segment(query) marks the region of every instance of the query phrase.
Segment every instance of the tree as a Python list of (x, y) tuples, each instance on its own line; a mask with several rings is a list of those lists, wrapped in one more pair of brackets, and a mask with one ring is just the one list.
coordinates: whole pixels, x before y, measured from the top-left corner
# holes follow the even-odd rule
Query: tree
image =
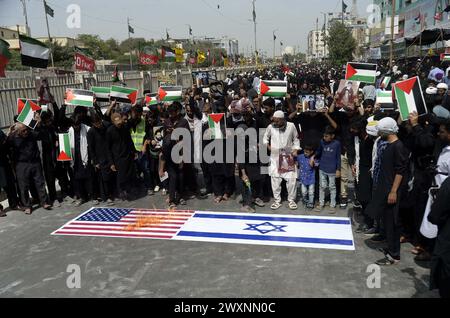
[(329, 32), (329, 36), (325, 37), (329, 48), (329, 58), (331, 63), (336, 66), (341, 66), (346, 63), (353, 60), (353, 54), (356, 48), (356, 42), (351, 33), (350, 30), (345, 27), (345, 25), (340, 22), (334, 22), (331, 26)]
[(114, 59), (115, 57), (113, 52), (111, 48), (97, 35), (84, 34), (80, 34), (77, 39), (81, 41), (84, 45), (87, 50), (91, 53), (93, 58), (97, 60), (100, 59)]

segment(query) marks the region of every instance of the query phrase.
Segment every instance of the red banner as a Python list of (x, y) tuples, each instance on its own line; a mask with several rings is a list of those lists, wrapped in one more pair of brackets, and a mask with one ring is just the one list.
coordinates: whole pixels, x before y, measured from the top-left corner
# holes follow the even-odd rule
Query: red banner
[(76, 70), (86, 71), (94, 73), (95, 71), (95, 62), (94, 60), (89, 58), (84, 55), (79, 53), (75, 53), (75, 64)]
[(149, 55), (144, 53), (140, 53), (139, 56), (139, 63), (142, 65), (155, 65), (157, 64), (159, 59), (158, 56), (154, 55)]

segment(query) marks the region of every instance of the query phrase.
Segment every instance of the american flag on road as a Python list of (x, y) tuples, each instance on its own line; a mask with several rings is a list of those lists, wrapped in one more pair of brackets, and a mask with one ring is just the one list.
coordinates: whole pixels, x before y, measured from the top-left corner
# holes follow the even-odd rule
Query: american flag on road
[(195, 211), (185, 210), (170, 211), (154, 209), (150, 210), (106, 208), (92, 208), (81, 216), (69, 222), (59, 229), (51, 234), (54, 235), (93, 236), (136, 238), (161, 239), (170, 239), (174, 237), (180, 229), (193, 215)]

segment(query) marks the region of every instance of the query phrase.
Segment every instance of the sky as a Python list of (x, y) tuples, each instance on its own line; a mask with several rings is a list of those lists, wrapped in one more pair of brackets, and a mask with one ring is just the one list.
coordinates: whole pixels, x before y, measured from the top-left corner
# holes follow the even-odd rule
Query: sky
[[(254, 34), (252, 18), (252, 0), (246, 0), (91, 0), (47, 0), (48, 5), (54, 9), (55, 14), (54, 18), (49, 17), (49, 26), (51, 35), (73, 37), (85, 33), (99, 35), (102, 39), (114, 38), (122, 41), (128, 37), (127, 16), (131, 19), (130, 25), (135, 29), (134, 37), (152, 38), (159, 39), (165, 38), (167, 27), (172, 38), (187, 38), (189, 34), (188, 23), (192, 28), (194, 36), (220, 37), (225, 36), (238, 39), (241, 53), (250, 52), (254, 45)], [(341, 0), (256, 0), (257, 26), (257, 49), (265, 51), (270, 56), (273, 51), (273, 30), (278, 29), (276, 45), (277, 55), (280, 51), (280, 40), (285, 46), (291, 46), (306, 53), (308, 32), (316, 28), (316, 19), (319, 18), (319, 29), (323, 26), (324, 21), (323, 12), (337, 12), (341, 10)], [(43, 0), (26, 0), (29, 24), (33, 37), (47, 36)], [(25, 25), (21, 0), (0, 0), (0, 26)], [(81, 28), (69, 28), (66, 23), (70, 13), (65, 12), (70, 4), (78, 4), (81, 14)], [(358, 0), (359, 15), (367, 16), (366, 9), (373, 0)], [(345, 0), (349, 10), (351, 10), (352, 0)]]

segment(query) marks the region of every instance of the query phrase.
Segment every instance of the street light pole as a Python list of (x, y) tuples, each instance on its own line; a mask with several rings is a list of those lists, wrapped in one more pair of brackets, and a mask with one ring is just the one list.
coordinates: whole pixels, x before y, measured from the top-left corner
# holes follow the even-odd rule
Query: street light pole
[(394, 50), (394, 28), (396, 9), (396, 0), (392, 0), (391, 21), (391, 32), (390, 51), (390, 68), (391, 70), (393, 66)]
[(277, 40), (275, 33), (275, 32), (279, 30), (277, 29), (273, 31), (273, 59), (275, 62), (276, 55), (276, 51), (275, 53), (276, 47), (276, 38)]
[(253, 10), (253, 15), (254, 29), (254, 33), (255, 51), (255, 60), (257, 66), (258, 64), (258, 59), (257, 42), (257, 34), (256, 17), (256, 8), (255, 4), (256, 0), (252, 0)]
[[(127, 17), (127, 21), (128, 35), (128, 39), (131, 39), (130, 28), (130, 21), (129, 17)], [(131, 44), (131, 40), (130, 43), (130, 66), (131, 70), (133, 70), (132, 53)]]

